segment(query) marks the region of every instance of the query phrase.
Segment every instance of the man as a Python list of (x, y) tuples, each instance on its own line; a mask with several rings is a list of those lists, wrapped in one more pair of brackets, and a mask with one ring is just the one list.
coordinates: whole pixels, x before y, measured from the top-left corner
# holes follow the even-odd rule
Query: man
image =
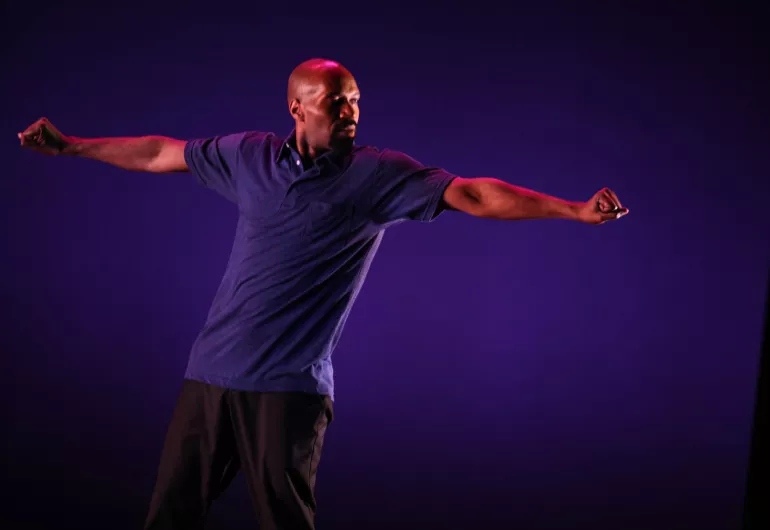
[(359, 90), (351, 73), (337, 62), (314, 58), (299, 65), (288, 79), (288, 107), (296, 126), (285, 140), (271, 133), (250, 132), (186, 141), (162, 137), (82, 139), (63, 135), (44, 117), (18, 135), (22, 146), (48, 154), (68, 154), (94, 159), (130, 170), (160, 173), (191, 172), (200, 182), (235, 203), (239, 214), (231, 256), (203, 329), (193, 345), (182, 389), (168, 429), (145, 529), (186, 529), (203, 527), (211, 503), (221, 494), (240, 469), (244, 472), (262, 529), (314, 529), (315, 503), (314, 488), (324, 436), (333, 415), (333, 371), (331, 355), (387, 226), (408, 220), (432, 221), (445, 209), (502, 220), (565, 218), (598, 225), (628, 213), (613, 192), (604, 188), (586, 202), (569, 202), (488, 178), (462, 178), (439, 168), (426, 167), (403, 153), (354, 145), (359, 118)]

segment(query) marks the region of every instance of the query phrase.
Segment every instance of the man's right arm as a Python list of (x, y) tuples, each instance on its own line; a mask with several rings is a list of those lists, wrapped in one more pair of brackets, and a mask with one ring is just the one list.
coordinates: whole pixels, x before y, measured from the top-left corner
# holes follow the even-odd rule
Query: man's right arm
[(17, 135), (23, 147), (49, 155), (71, 155), (96, 160), (128, 170), (141, 172), (164, 173), (185, 172), (189, 171), (184, 155), (186, 141), (160, 136), (100, 138), (80, 138), (64, 135), (45, 118), (42, 118)]
[(159, 136), (145, 136), (143, 137), (122, 137), (89, 139), (85, 138), (71, 138), (71, 142), (62, 150), (62, 154), (72, 155), (101, 161), (127, 170), (158, 173), (186, 172), (188, 168), (184, 158), (185, 141)]

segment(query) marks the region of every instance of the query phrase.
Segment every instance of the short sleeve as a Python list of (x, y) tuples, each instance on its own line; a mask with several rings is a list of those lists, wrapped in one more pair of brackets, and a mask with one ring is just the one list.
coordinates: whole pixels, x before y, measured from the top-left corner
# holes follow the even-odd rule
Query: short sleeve
[(380, 155), (376, 169), (372, 203), (372, 214), (376, 221), (383, 224), (408, 220), (431, 222), (441, 213), (440, 207), (445, 189), (456, 176), (442, 168), (426, 166), (406, 154), (391, 150), (383, 150)]
[(261, 145), (266, 134), (250, 131), (226, 135), (214, 136), (207, 138), (189, 140), (185, 145), (184, 154), (185, 160), (191, 172), (202, 185), (217, 192), (232, 202), (238, 203), (239, 179), (243, 178), (245, 172), (245, 164), (250, 158), (255, 149)]

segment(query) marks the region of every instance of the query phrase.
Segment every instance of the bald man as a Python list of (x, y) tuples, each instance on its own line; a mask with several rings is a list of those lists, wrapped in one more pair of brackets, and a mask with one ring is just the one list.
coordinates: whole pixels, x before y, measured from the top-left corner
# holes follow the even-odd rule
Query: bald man
[(159, 136), (87, 139), (63, 135), (44, 117), (18, 135), (22, 146), (47, 154), (67, 154), (89, 158), (130, 170), (160, 173), (189, 172), (202, 184), (236, 204), (239, 215), (230, 259), (204, 326), (193, 345), (180, 394), (166, 436), (145, 529), (190, 529), (203, 527), (212, 502), (223, 493), (238, 472), (243, 470), (262, 530), (313, 530), (316, 507), (314, 489), (325, 433), (333, 417), (334, 383), (331, 357), (352, 306), (387, 227), (409, 220), (431, 222), (443, 211), (456, 211), (479, 217), (506, 220), (561, 218), (596, 225), (620, 218), (628, 212), (610, 189), (602, 189), (585, 202), (565, 201), (490, 178), (463, 178), (440, 168), (429, 167), (400, 152), (354, 145), (359, 119), (360, 92), (353, 75), (338, 62), (316, 58), (300, 64), (290, 75), (287, 94), (295, 129), (286, 137), (255, 131), (184, 141)]

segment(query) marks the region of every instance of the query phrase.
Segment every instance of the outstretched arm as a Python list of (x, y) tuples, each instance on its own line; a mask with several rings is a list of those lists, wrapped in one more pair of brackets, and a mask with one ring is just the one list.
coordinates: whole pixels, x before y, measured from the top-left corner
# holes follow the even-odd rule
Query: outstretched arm
[(161, 136), (102, 138), (80, 138), (64, 135), (45, 118), (42, 118), (17, 135), (22, 147), (49, 155), (72, 155), (101, 161), (127, 170), (158, 173), (187, 172), (188, 167), (184, 157), (185, 141)]
[(443, 201), (446, 209), (461, 211), (477, 217), (504, 220), (518, 220), (556, 218), (573, 220), (593, 224), (601, 224), (607, 221), (618, 219), (628, 213), (629, 209), (623, 207), (616, 195), (607, 188), (602, 189), (586, 202), (571, 202), (528, 189), (512, 185), (499, 179), (481, 177), (477, 178), (464, 178), (456, 177), (444, 192)]

